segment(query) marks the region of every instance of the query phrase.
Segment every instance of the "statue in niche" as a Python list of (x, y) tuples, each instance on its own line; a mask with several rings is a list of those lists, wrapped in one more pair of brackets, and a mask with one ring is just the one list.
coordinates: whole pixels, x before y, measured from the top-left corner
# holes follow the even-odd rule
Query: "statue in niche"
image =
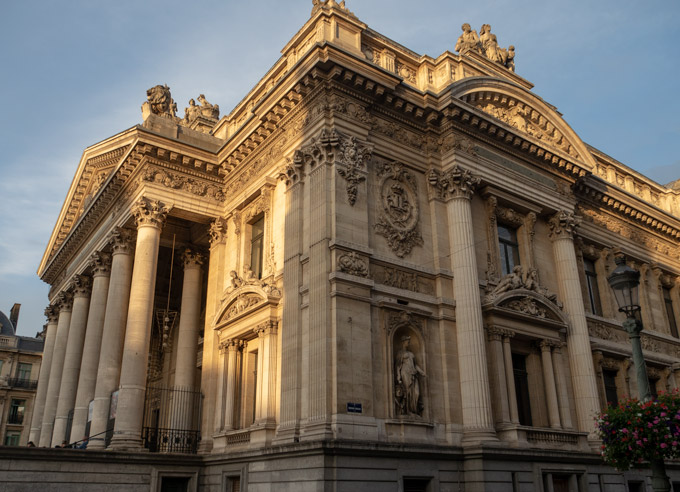
[(425, 373), (418, 365), (414, 354), (409, 349), (411, 337), (405, 334), (401, 339), (401, 348), (398, 352), (395, 359), (395, 376), (396, 380), (395, 391), (395, 402), (398, 415), (417, 416), (422, 416), (423, 408), (420, 392), (419, 377), (426, 377)]
[(462, 54), (467, 51), (473, 51), (481, 53), (480, 44), (480, 40), (478, 36), (476, 31), (472, 30), (468, 23), (464, 23), (461, 28), (462, 28), (463, 34), (459, 37), (455, 46), (454, 50)]

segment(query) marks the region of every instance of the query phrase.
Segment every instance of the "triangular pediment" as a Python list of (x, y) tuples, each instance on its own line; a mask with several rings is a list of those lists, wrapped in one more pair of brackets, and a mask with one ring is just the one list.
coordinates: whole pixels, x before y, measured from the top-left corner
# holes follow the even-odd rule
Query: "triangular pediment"
[(551, 151), (579, 164), (589, 170), (595, 169), (596, 164), (594, 158), (582, 141), (554, 108), (524, 88), (500, 79), (488, 77), (472, 77), (455, 84), (451, 87), (451, 95), (493, 118), (516, 133), (520, 134), (538, 146), (550, 149)]

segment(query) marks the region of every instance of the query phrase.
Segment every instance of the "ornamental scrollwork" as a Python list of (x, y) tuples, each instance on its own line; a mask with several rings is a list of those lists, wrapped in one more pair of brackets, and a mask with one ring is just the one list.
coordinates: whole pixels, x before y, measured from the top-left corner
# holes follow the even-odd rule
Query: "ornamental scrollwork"
[(540, 318), (546, 318), (547, 313), (546, 309), (543, 308), (538, 305), (535, 300), (528, 297), (524, 297), (526, 298), (512, 300), (504, 304), (504, 307), (529, 315)]
[(365, 181), (366, 177), (362, 174), (365, 168), (365, 162), (371, 155), (373, 150), (373, 146), (367, 145), (360, 145), (357, 141), (356, 137), (351, 136), (346, 138), (341, 138), (336, 162), (338, 174), (347, 181), (347, 195), (350, 206), (354, 205), (356, 201), (358, 190), (358, 184)]
[(172, 173), (156, 168), (147, 168), (143, 175), (143, 180), (160, 184), (168, 188), (186, 191), (194, 195), (212, 199), (219, 202), (224, 201), (226, 195), (222, 189), (216, 185), (203, 183), (198, 180)]
[(379, 188), (379, 204), (382, 209), (374, 226), (377, 233), (385, 238), (389, 246), (396, 255), (401, 258), (409, 254), (414, 246), (420, 246), (424, 244), (419, 228), (419, 212), (417, 186), (415, 177), (400, 163), (395, 162), (378, 166)]
[(339, 270), (344, 273), (365, 278), (368, 276), (368, 266), (365, 260), (354, 252), (349, 252), (339, 256), (337, 261)]
[(262, 302), (264, 299), (258, 295), (254, 294), (244, 294), (236, 298), (225, 314), (224, 320), (226, 321), (236, 317), (250, 308)]

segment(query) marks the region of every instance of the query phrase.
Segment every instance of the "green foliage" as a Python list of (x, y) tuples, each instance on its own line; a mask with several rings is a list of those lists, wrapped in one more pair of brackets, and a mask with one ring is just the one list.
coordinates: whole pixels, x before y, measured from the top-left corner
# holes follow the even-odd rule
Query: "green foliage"
[(620, 470), (627, 470), (648, 461), (675, 458), (680, 456), (680, 393), (674, 392), (660, 394), (656, 400), (643, 403), (636, 399), (626, 399), (611, 405), (598, 417), (597, 424), (599, 435), (603, 443), (601, 453), (605, 462)]

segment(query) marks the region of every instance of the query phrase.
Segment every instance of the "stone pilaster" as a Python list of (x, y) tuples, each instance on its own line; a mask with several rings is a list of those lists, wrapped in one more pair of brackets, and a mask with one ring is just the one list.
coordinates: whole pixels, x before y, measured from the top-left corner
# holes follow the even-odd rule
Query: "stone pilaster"
[(63, 370), (51, 445), (54, 446), (69, 438), (66, 434), (69, 413), (74, 407), (86, 328), (89, 309), (92, 284), (91, 278), (81, 275), (76, 275), (73, 280), (73, 308), (63, 366)]
[(196, 358), (198, 346), (199, 326), (201, 307), (201, 267), (203, 263), (203, 255), (188, 248), (184, 253), (183, 258), (184, 271), (178, 335), (176, 350), (175, 383), (175, 389), (183, 390), (176, 394), (172, 419), (173, 427), (177, 429), (189, 429), (193, 418), (193, 399), (191, 395), (196, 389)]
[(48, 306), (45, 311), (45, 315), (48, 320), (44, 347), (35, 400), (29, 437), (29, 441), (36, 444), (39, 442), (43, 415), (45, 406), (53, 353), (57, 331), (58, 311), (52, 306)]
[(226, 386), (223, 386), (225, 392), (224, 407), (223, 430), (231, 430), (236, 427), (234, 422), (236, 399), (236, 393), (238, 384), (237, 363), (237, 359), (241, 344), (236, 340), (231, 339), (225, 343), (226, 357)]
[(61, 293), (57, 301), (57, 306), (59, 310), (55, 343), (53, 353), (42, 424), (39, 445), (41, 447), (50, 447), (52, 441), (52, 437), (62, 376), (65, 353), (72, 312), (73, 299), (71, 293)]
[(276, 347), (277, 323), (272, 321), (267, 321), (257, 326), (254, 331), (258, 336), (259, 341), (258, 358), (258, 376), (255, 424), (264, 425), (275, 422), (276, 414), (275, 403), (276, 405)]
[(109, 418), (111, 395), (118, 387), (129, 298), (132, 273), (132, 261), (133, 257), (132, 234), (128, 230), (115, 228), (111, 237), (112, 258), (111, 271), (104, 320), (100, 354), (98, 362), (97, 375), (94, 396), (93, 418), (91, 424), (88, 449), (102, 449), (106, 446), (104, 440)]
[(548, 410), (549, 424), (551, 428), (561, 428), (558, 400), (554, 374), (554, 370), (551, 351), (553, 343), (547, 340), (544, 340), (539, 343), (543, 373), (544, 388)]
[(578, 270), (573, 237), (573, 232), (581, 220), (570, 212), (560, 211), (549, 220), (550, 236), (553, 243), (553, 251), (560, 296), (569, 319), (568, 336), (567, 340), (568, 354), (574, 391), (574, 399), (577, 415), (579, 431), (588, 432), (595, 440), (593, 420), (599, 409), (599, 401), (584, 305), (580, 287)]
[(471, 196), (481, 180), (468, 171), (455, 165), (443, 174), (433, 170), (427, 174), (431, 192), (447, 203), (447, 209), (451, 254), (451, 264), (454, 275), (454, 292), (456, 303), (456, 324), (464, 434), (464, 440), (469, 442), (496, 439), (493, 422), (481, 306), (481, 302), (475, 252), (476, 248), (472, 225)]
[(511, 340), (515, 333), (504, 329), (503, 338), (503, 361), (505, 365), (505, 372), (508, 397), (508, 404), (510, 412), (510, 419), (512, 423), (519, 424), (519, 417), (517, 401), (516, 389), (514, 381), (514, 373), (512, 361)]
[(129, 304), (119, 388), (117, 412), (113, 436), (110, 447), (117, 450), (127, 449), (138, 450), (142, 448), (141, 435), (149, 349), (161, 228), (165, 222), (168, 210), (161, 202), (143, 198), (132, 208), (138, 229)]
[(293, 163), (283, 171), (287, 186), (285, 198), (285, 230), (283, 284), (283, 302), (282, 325), (286, 327), (281, 333), (281, 386), (280, 423), (278, 427), (276, 440), (280, 442), (293, 442), (298, 435), (300, 420), (300, 396), (301, 363), (299, 355), (301, 351), (301, 334), (300, 289), (302, 274), (300, 261), (302, 245), (303, 190), (301, 165)]
[(500, 423), (505, 423), (510, 422), (509, 404), (503, 350), (503, 342), (504, 330), (498, 328), (493, 326), (487, 327), (487, 332), (491, 354), (491, 364), (493, 383), (492, 387), (493, 391), (494, 400), (498, 409), (498, 414), (495, 420)]
[(561, 351), (563, 344), (561, 343), (555, 343), (552, 352), (552, 358), (555, 380), (557, 387), (557, 393), (559, 404), (559, 408), (560, 420), (563, 428), (568, 429), (572, 428), (569, 400), (566, 378), (564, 372), (563, 366), (564, 362), (562, 358)]
[(87, 421), (89, 404), (94, 396), (101, 345), (103, 326), (109, 287), (111, 268), (111, 256), (107, 253), (95, 253), (92, 258), (92, 267), (93, 285), (82, 357), (70, 438), (70, 442), (74, 442), (84, 438)]

